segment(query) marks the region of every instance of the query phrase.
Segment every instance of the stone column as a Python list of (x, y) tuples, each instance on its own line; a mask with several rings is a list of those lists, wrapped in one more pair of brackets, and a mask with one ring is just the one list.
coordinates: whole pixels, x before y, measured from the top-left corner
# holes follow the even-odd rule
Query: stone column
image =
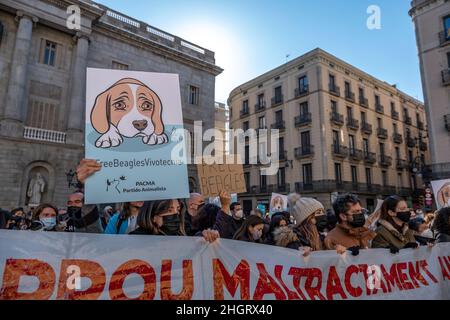
[(71, 95), (68, 115), (67, 134), (66, 143), (82, 145), (84, 142), (84, 135), (83, 137), (85, 118), (85, 103), (86, 81), (87, 62), (89, 45), (89, 39), (86, 34), (78, 33), (75, 38), (77, 44), (74, 57), (74, 62), (72, 74), (70, 82), (71, 88)]
[(37, 22), (38, 18), (18, 10), (16, 18), (19, 22), (15, 42), (11, 65), (11, 70), (7, 92), (5, 108), (3, 117), (0, 123), (0, 133), (3, 135), (18, 137), (23, 135), (23, 125), (26, 107), (24, 104), (26, 95), (28, 60), (31, 44), (33, 24)]

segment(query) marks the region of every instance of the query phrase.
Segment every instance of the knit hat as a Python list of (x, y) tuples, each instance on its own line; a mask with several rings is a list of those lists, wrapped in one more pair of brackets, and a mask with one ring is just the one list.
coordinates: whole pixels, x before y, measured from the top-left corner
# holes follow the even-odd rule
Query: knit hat
[(296, 221), (296, 226), (298, 226), (309, 217), (313, 213), (320, 209), (324, 210), (324, 206), (318, 201), (313, 198), (308, 198), (302, 197), (298, 194), (294, 193), (288, 196), (289, 208), (291, 214)]

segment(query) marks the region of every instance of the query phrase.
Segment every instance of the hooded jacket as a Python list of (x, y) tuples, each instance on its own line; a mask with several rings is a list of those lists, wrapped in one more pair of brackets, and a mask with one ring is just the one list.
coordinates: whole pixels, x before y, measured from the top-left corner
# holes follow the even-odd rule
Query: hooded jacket
[(409, 228), (407, 224), (404, 225), (400, 233), (392, 224), (385, 220), (379, 219), (379, 225), (376, 231), (377, 235), (372, 242), (372, 248), (390, 248), (392, 245), (398, 249), (403, 249), (406, 244), (411, 243), (416, 243), (413, 231)]
[(369, 248), (369, 242), (376, 237), (376, 233), (370, 230), (366, 227), (353, 228), (342, 224), (338, 223), (334, 229), (327, 233), (324, 241), (324, 245), (327, 250), (334, 250), (338, 244), (345, 247), (345, 248), (358, 247), (365, 249)]
[(234, 219), (231, 215), (226, 214), (223, 210), (220, 210), (217, 215), (215, 224), (213, 228), (213, 229), (218, 231), (220, 235), (221, 238), (228, 239), (232, 239), (237, 230), (240, 228), (243, 222), (243, 219), (239, 220)]
[(301, 247), (306, 246), (310, 246), (310, 243), (290, 226), (281, 227), (274, 230), (273, 235), (273, 239), (276, 246), (284, 247), (297, 250)]

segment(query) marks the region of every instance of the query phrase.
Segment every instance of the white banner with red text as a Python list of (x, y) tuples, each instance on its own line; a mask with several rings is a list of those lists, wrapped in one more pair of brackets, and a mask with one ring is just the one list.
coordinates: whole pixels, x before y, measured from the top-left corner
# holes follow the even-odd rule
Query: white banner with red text
[(271, 246), (221, 239), (212, 244), (206, 243), (202, 238), (188, 237), (169, 237), (134, 235), (108, 235), (0, 230), (0, 300), (11, 299), (113, 299), (117, 300), (130, 299), (166, 299), (198, 300), (202, 299), (277, 300), (294, 299), (303, 300), (322, 299), (344, 300), (349, 299), (450, 299), (450, 243), (438, 244), (431, 248), (406, 249), (395, 255), (384, 249), (361, 250), (356, 258), (349, 253), (340, 256), (334, 251), (314, 252), (305, 259), (299, 251)]

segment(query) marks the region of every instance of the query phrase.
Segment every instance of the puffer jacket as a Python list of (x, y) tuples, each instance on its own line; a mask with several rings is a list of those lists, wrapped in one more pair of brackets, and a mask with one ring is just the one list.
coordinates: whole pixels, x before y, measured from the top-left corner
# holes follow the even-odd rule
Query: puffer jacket
[(297, 250), (301, 247), (306, 246), (310, 247), (310, 243), (303, 237), (292, 227), (287, 226), (285, 227), (281, 227), (274, 230), (273, 235), (273, 239), (276, 246), (284, 247)]
[(378, 222), (380, 224), (376, 230), (377, 236), (373, 239), (371, 248), (389, 248), (393, 246), (398, 249), (402, 249), (409, 243), (416, 243), (416, 240), (414, 236), (414, 233), (405, 223), (400, 233), (392, 224), (385, 220), (380, 219)]

